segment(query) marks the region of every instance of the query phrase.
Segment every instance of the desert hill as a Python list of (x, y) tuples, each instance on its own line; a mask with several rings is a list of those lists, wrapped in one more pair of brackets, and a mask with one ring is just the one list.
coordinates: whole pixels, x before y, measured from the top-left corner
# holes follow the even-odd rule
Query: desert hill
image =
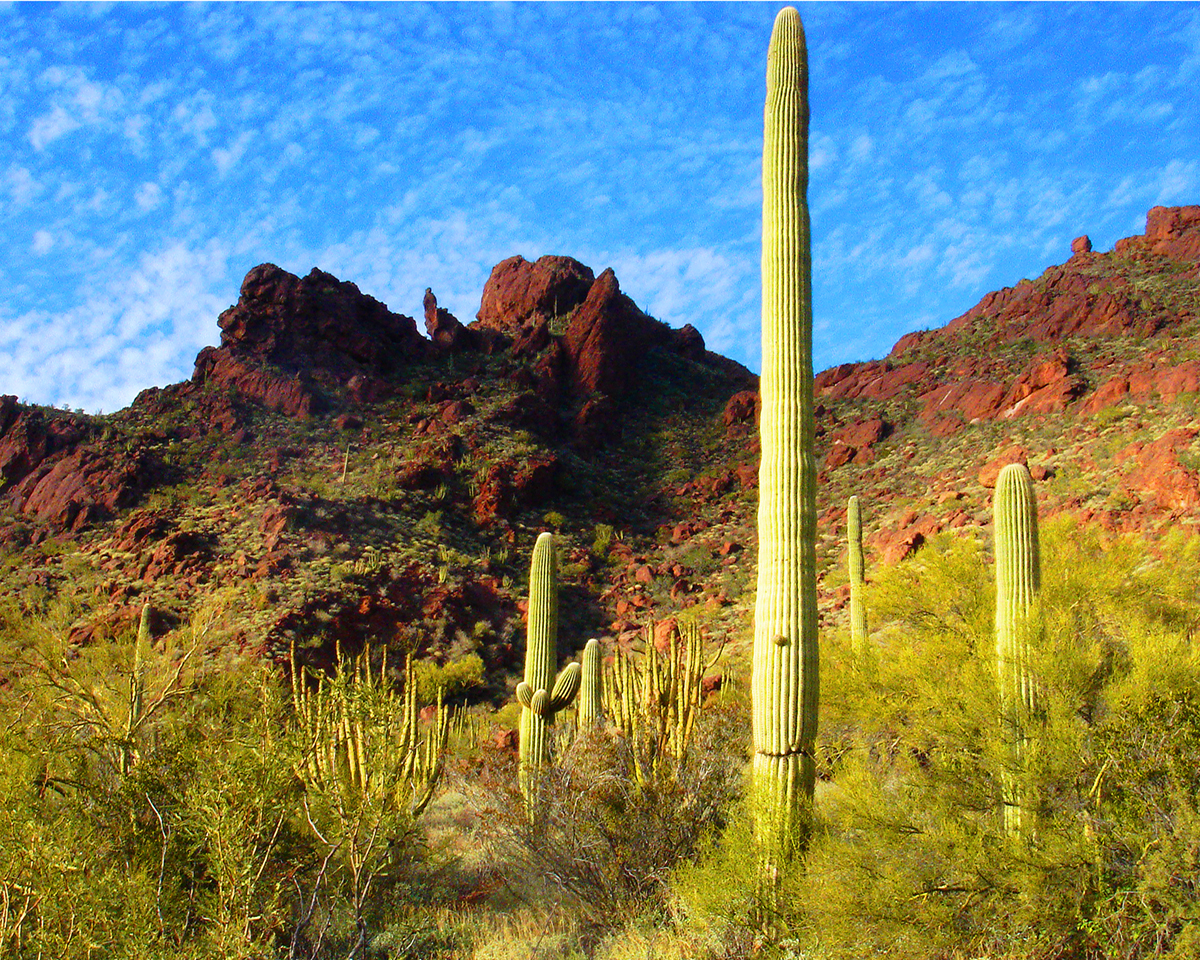
[[(592, 635), (626, 636), (684, 613), (736, 643), (748, 636), (753, 590), (757, 446), (755, 377), (738, 364), (707, 351), (699, 332), (654, 321), (623, 294), (611, 269), (599, 274), (568, 257), (510, 258), (491, 271), (476, 320), (464, 325), (426, 293), (423, 327), (320, 269), (301, 279), (267, 263), (248, 272), (237, 303), (219, 316), (220, 344), (200, 351), (191, 381), (144, 391), (126, 411), (93, 418), (0, 399), (0, 592), (36, 607), (67, 591), (80, 603), (75, 639), (126, 627), (146, 598), (159, 610), (159, 633), (215, 603), (236, 617), (238, 645), (276, 655), (295, 640), (315, 660), (328, 660), (335, 640), (351, 648), (370, 638), (416, 645), (444, 661), (478, 653), (491, 681), (485, 695), (504, 697), (522, 648), (522, 614), (531, 544), (543, 528), (560, 531), (564, 549), (564, 657)], [(823, 610), (827, 629), (840, 623), (845, 498), (858, 493), (865, 507), (869, 563), (896, 563), (941, 530), (988, 526), (991, 488), (1000, 466), (1016, 458), (1030, 464), (1043, 510), (1156, 537), (1168, 527), (1193, 525), (1200, 498), (1197, 403), (1200, 375), (1200, 207), (1153, 208), (1144, 232), (1101, 254), (1080, 236), (1065, 263), (992, 294), (941, 329), (908, 334), (885, 359), (834, 367), (816, 377)]]

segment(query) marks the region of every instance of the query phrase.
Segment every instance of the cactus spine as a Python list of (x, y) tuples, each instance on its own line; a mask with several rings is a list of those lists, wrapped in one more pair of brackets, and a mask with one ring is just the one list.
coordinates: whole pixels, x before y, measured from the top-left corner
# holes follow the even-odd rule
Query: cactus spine
[(556, 554), (552, 534), (544, 532), (537, 538), (532, 557), (529, 592), (527, 642), (524, 680), (517, 685), (516, 695), (522, 707), (519, 751), (521, 788), (527, 802), (531, 802), (533, 779), (537, 770), (549, 762), (549, 729), (557, 713), (571, 703), (579, 689), (581, 668), (578, 662), (569, 663), (555, 680), (554, 672), (557, 661), (558, 593)]
[(999, 473), (994, 500), (994, 523), (996, 578), (996, 651), (1002, 727), (1008, 763), (1002, 777), (1004, 832), (1017, 836), (1031, 823), (1021, 782), (1030, 723), (1038, 708), (1038, 695), (1031, 669), (1030, 652), (1034, 624), (1031, 613), (1040, 585), (1040, 570), (1036, 502), (1028, 469), (1023, 464), (1010, 464)]
[(860, 661), (867, 656), (867, 623), (864, 594), (865, 581), (860, 504), (857, 496), (851, 496), (848, 501), (847, 512), (848, 559), (850, 592), (850, 620), (852, 647), (855, 655)]
[(758, 581), (756, 598), (752, 687), (753, 707), (753, 782), (757, 840), (764, 877), (773, 884), (783, 863), (806, 838), (807, 815), (815, 783), (813, 748), (817, 725), (818, 661), (815, 555), (816, 520), (811, 332), (811, 258), (807, 201), (807, 60), (803, 28), (798, 12), (789, 6), (777, 14), (769, 46), (764, 121), (763, 186), (761, 438)]
[(603, 720), (603, 660), (600, 642), (594, 638), (587, 641), (582, 656), (581, 684), (579, 696), (578, 723), (580, 732), (592, 729)]

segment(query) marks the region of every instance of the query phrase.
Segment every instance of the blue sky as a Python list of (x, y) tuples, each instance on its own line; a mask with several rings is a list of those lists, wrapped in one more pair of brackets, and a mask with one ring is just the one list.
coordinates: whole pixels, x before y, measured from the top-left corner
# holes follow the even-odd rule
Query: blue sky
[[(0, 391), (41, 403), (108, 411), (127, 405), (141, 388), (186, 379), (199, 348), (218, 341), (217, 314), (236, 300), (244, 273), (265, 260), (302, 275), (318, 265), (405, 314), (419, 316), (426, 286), (463, 321), (473, 320), (490, 267), (510, 255), (570, 254), (599, 272), (610, 265), (640, 307), (675, 326), (693, 323), (712, 348), (759, 369), (760, 153), (766, 46), (778, 4), (518, 4), (330, 4), (6, 5), (0, 11)], [(817, 4), (800, 4), (810, 53), (811, 169), (816, 367), (881, 356), (908, 330), (941, 325), (995, 290), (1067, 259), (1071, 238), (1087, 232), (1098, 250), (1141, 230), (1151, 205), (1200, 203), (1200, 6), (1193, 4)]]

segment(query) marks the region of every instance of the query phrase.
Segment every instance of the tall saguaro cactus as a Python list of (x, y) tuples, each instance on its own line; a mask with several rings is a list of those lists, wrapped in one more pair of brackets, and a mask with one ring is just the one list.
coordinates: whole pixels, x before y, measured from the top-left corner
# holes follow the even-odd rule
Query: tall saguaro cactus
[(850, 587), (850, 621), (852, 646), (855, 656), (860, 660), (865, 659), (867, 652), (867, 623), (864, 592), (865, 584), (861, 513), (858, 496), (851, 496), (848, 501), (847, 512), (848, 563)]
[(773, 883), (781, 864), (806, 837), (806, 822), (815, 782), (813, 750), (817, 724), (818, 662), (815, 549), (816, 518), (811, 333), (811, 261), (808, 211), (806, 198), (808, 118), (806, 45), (798, 11), (788, 6), (777, 15), (769, 45), (764, 123), (763, 180), (761, 438), (758, 526), (759, 549), (753, 660), (753, 781), (759, 855), (765, 876)]
[(996, 578), (996, 651), (1002, 725), (1008, 764), (1002, 778), (1004, 827), (1008, 835), (1018, 835), (1031, 823), (1021, 781), (1031, 721), (1038, 709), (1038, 694), (1030, 663), (1034, 626), (1031, 613), (1040, 585), (1040, 562), (1036, 504), (1029, 470), (1022, 464), (1009, 464), (999, 473), (994, 496), (994, 523)]
[(567, 665), (556, 680), (558, 612), (557, 562), (553, 534), (541, 533), (536, 541), (531, 565), (526, 655), (524, 679), (517, 687), (516, 694), (522, 707), (519, 752), (521, 788), (528, 802), (532, 797), (531, 788), (535, 772), (549, 762), (549, 729), (556, 715), (574, 699), (580, 685), (580, 666), (577, 661)]

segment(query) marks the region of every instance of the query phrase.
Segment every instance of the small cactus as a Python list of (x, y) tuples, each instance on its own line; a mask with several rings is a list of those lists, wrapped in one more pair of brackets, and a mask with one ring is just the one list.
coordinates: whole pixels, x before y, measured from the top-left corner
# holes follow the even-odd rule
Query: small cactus
[(152, 605), (146, 601), (141, 611), (130, 678), (130, 688), (125, 730), (119, 751), (119, 770), (123, 777), (128, 775), (139, 760), (140, 755), (135, 743), (136, 736), (146, 716), (145, 701), (146, 676), (151, 648), (150, 624), (152, 616)]
[(537, 771), (550, 762), (549, 730), (557, 713), (570, 704), (579, 690), (581, 669), (578, 662), (569, 663), (555, 680), (554, 672), (557, 662), (558, 594), (556, 553), (552, 534), (545, 532), (537, 537), (531, 564), (526, 655), (524, 678), (517, 686), (516, 696), (522, 707), (519, 751), (521, 788), (528, 804), (532, 801), (533, 779)]
[(580, 732), (588, 731), (603, 721), (603, 653), (599, 640), (593, 638), (588, 640), (582, 655), (582, 664), (578, 714), (578, 724)]
[(861, 661), (867, 657), (867, 623), (864, 593), (865, 583), (860, 504), (857, 496), (851, 496), (848, 501), (847, 512), (847, 529), (850, 596), (850, 621), (852, 648), (856, 657)]
[(1040, 586), (1040, 562), (1036, 502), (1028, 469), (1021, 463), (1005, 466), (997, 479), (994, 501), (994, 523), (996, 578), (996, 651), (1002, 725), (1008, 762), (1002, 778), (1004, 828), (1010, 836), (1020, 835), (1030, 823), (1025, 796), (1020, 783), (1029, 736), (1029, 726), (1038, 709), (1038, 692), (1029, 661), (1034, 624), (1031, 614)]

